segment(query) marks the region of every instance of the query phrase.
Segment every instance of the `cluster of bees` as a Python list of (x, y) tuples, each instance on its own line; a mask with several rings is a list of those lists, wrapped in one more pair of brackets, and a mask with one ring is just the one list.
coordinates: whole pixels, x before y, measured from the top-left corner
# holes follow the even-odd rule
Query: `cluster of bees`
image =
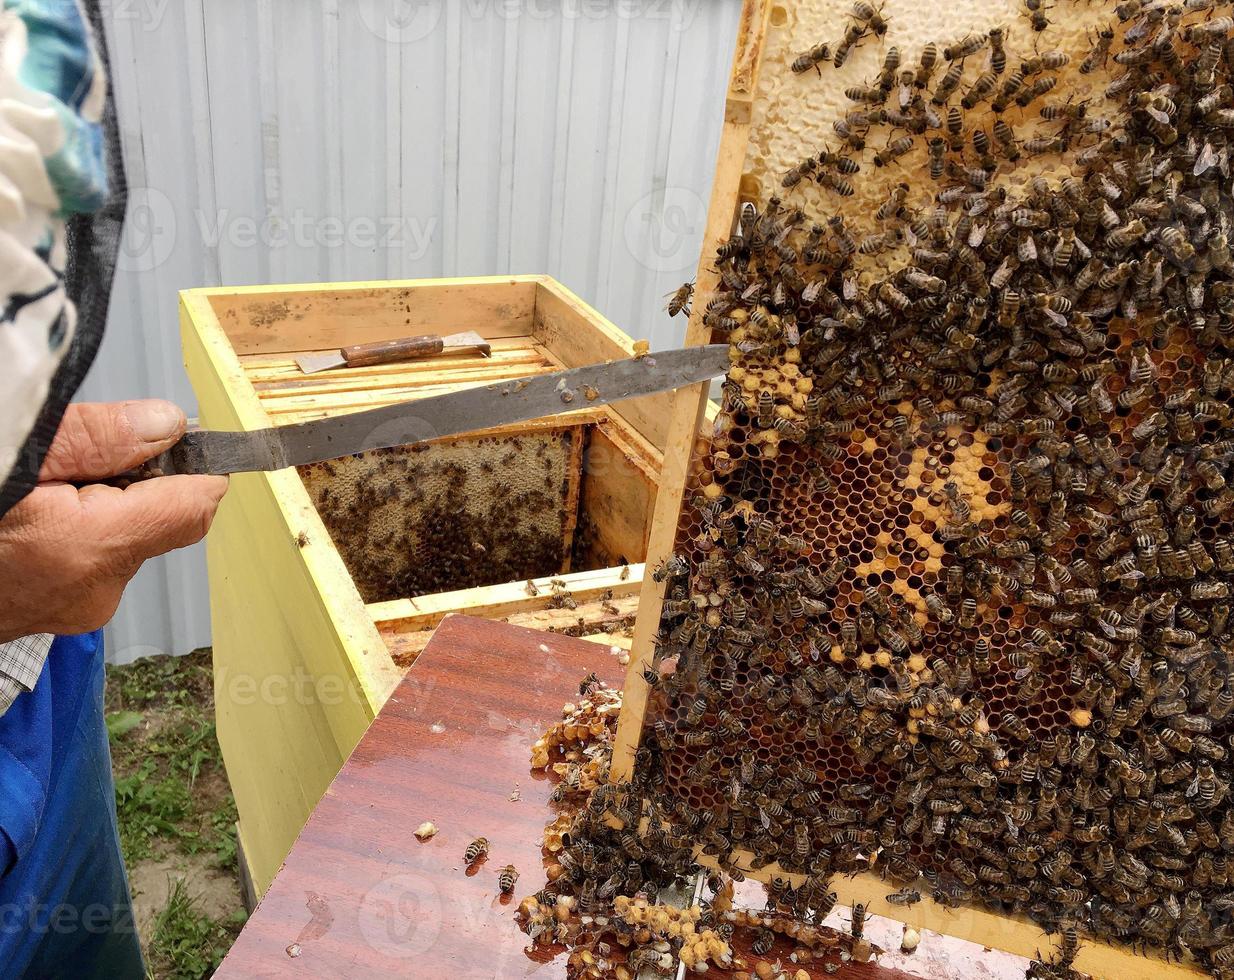
[(371, 603), (518, 580), (562, 568), (570, 436), (550, 433), (525, 433), (511, 436), (469, 438), (457, 442), (377, 450), (298, 468), (307, 490), (364, 601)]
[[(866, 962), (880, 950), (862, 937), (861, 916), (854, 915), (854, 928), (846, 934), (769, 910), (755, 911), (733, 907), (733, 879), (717, 872), (709, 876), (704, 898), (694, 905), (677, 906), (657, 901), (663, 889), (692, 888), (699, 873), (690, 841), (665, 826), (650, 827), (644, 836), (610, 824), (609, 815), (620, 812), (630, 828), (636, 822), (638, 802), (630, 784), (610, 784), (608, 777), (622, 694), (604, 686), (593, 673), (581, 682), (578, 701), (564, 705), (562, 718), (531, 746), (531, 769), (550, 773), (559, 780), (550, 798), (555, 810), (544, 831), (545, 886), (520, 902), (517, 919), (535, 948), (564, 947), (570, 977), (632, 979), (637, 976), (675, 974), (679, 963), (699, 974), (718, 967), (734, 974), (797, 980), (800, 963), (815, 963), (831, 974), (847, 961)], [(464, 860), (469, 866), (487, 853), (487, 840), (470, 845)]]
[(531, 747), (531, 769), (551, 773), (559, 779), (550, 799), (557, 811), (544, 829), (543, 848), (546, 856), (545, 887), (521, 901), (517, 921), (535, 946), (565, 946), (572, 977), (634, 977), (647, 969), (671, 973), (685, 948), (696, 964), (730, 965), (729, 930), (722, 930), (711, 907), (682, 910), (657, 905), (646, 897), (688, 877), (694, 864), (688, 841), (670, 842), (667, 837), (645, 842), (631, 832), (611, 828), (603, 817), (611, 806), (633, 806), (634, 797), (608, 781), (613, 739), (623, 697), (590, 674), (580, 684), (578, 701), (563, 705), (563, 718), (548, 729)]
[[(704, 973), (709, 965), (727, 968), (733, 965), (731, 945), (716, 929), (702, 924), (704, 910), (697, 905), (684, 908), (654, 903), (645, 895), (630, 896), (620, 895), (603, 912), (578, 915), (579, 899), (569, 894), (530, 896), (520, 904), (520, 917), (527, 922), (527, 930), (535, 939), (547, 932), (571, 947), (567, 960), (570, 976), (586, 980), (614, 977), (618, 980), (633, 980), (650, 972), (661, 976), (675, 972), (678, 962)], [(583, 933), (588, 933), (587, 941), (579, 941)]]
[[(1134, 0), (1076, 8), (1105, 15), (1082, 53), (1050, 49), (1051, 24), (1069, 9), (1030, 1), (1023, 22), (926, 47), (910, 64), (890, 43), (887, 18), (859, 2), (841, 40), (815, 43), (790, 64), (802, 86), (842, 65), (858, 44), (884, 44), (882, 72), (845, 93), (853, 108), (834, 122), (835, 139), (783, 174), (775, 195), (743, 206), (731, 237), (717, 248), (718, 288), (694, 299), (707, 326), (730, 343), (732, 364), (711, 449), (696, 459), (675, 553), (655, 571), (666, 593), (633, 792), (593, 793), (594, 806), (646, 835), (611, 830), (630, 855), (654, 854), (674, 868), (693, 844), (735, 876), (763, 868), (778, 908), (815, 922), (834, 904), (831, 876), (868, 869), (941, 903), (1024, 913), (1065, 940), (1039, 975), (1063, 975), (1081, 933), (1191, 956), (1215, 975), (1234, 977), (1234, 747), (1231, 609), (1234, 575), (1234, 306), (1229, 149), (1234, 120), (1234, 5), (1209, 0)], [(857, 217), (842, 208), (868, 178), (887, 190), (882, 205)], [(817, 186), (837, 207), (812, 214), (793, 199)]]

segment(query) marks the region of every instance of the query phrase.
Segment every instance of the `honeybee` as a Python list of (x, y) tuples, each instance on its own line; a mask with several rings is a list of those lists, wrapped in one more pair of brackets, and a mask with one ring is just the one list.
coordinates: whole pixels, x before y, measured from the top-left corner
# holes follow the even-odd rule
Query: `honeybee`
[(467, 847), (464, 853), (464, 863), (469, 867), (474, 864), (482, 857), (487, 855), (489, 848), (489, 843), (487, 839), (483, 837), (479, 837), (471, 842)]
[(989, 35), (974, 34), (967, 36), (954, 44), (948, 45), (943, 49), (943, 56), (946, 61), (953, 61), (968, 57), (985, 47), (991, 40)]
[(931, 137), (927, 144), (929, 164), (929, 172), (932, 179), (937, 180), (941, 179), (944, 173), (945, 165), (945, 154), (947, 147), (946, 141), (941, 137)]
[(935, 68), (938, 58), (938, 47), (936, 42), (930, 41), (923, 47), (918, 66), (914, 75), (913, 84), (919, 89), (925, 89)]
[(1000, 75), (1004, 72), (1006, 65), (1006, 52), (1004, 46), (1006, 31), (1004, 27), (995, 26), (988, 31), (989, 42), (991, 47), (990, 66), (994, 73)]
[(874, 155), (874, 165), (881, 167), (887, 165), (910, 151), (914, 144), (913, 136), (904, 136), (893, 140)]
[(972, 109), (987, 97), (993, 90), (997, 80), (995, 72), (991, 70), (984, 73), (977, 78), (965, 93), (961, 100), (961, 104), (964, 109)]
[(831, 60), (831, 49), (828, 43), (820, 43), (796, 58), (791, 65), (792, 72), (800, 74), (807, 71), (811, 68), (818, 70), (818, 65), (823, 62)]
[(501, 894), (512, 894), (520, 874), (513, 864), (509, 864), (498, 871), (498, 887)]
[(959, 86), (963, 73), (963, 61), (954, 61), (948, 68), (937, 86), (931, 101), (938, 106), (944, 105)]
[(683, 284), (670, 294), (665, 308), (671, 318), (683, 312), (688, 316), (690, 315), (690, 301), (694, 288), (694, 283), (692, 281)]
[(843, 66), (851, 49), (865, 36), (865, 28), (860, 24), (855, 23), (849, 25), (843, 38), (837, 46), (833, 56), (833, 65), (838, 69)]
[(866, 0), (858, 0), (853, 4), (852, 15), (858, 23), (867, 26), (878, 36), (885, 34), (888, 28), (886, 20), (882, 17), (881, 12)]
[(850, 931), (854, 939), (861, 939), (864, 934), (864, 928), (866, 913), (866, 906), (862, 903), (854, 903), (851, 914)]

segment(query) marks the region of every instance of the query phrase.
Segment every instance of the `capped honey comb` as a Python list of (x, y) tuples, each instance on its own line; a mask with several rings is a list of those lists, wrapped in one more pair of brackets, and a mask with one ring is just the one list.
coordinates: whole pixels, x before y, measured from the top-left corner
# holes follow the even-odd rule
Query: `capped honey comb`
[(666, 591), (635, 782), (652, 823), (667, 822), (737, 873), (774, 864), (806, 879), (774, 891), (779, 904), (810, 917), (826, 899), (830, 876), (874, 867), (945, 902), (1023, 913), (1067, 938), (1058, 968), (1067, 968), (1076, 931), (1192, 956), (1218, 976), (1234, 967), (1231, 764), (1234, 681), (1229, 616), (1234, 580), (1234, 273), (1228, 137), (1234, 126), (1234, 5), (1209, 2), (1032, 3), (797, 5), (773, 8), (739, 218), (716, 252), (719, 287), (692, 300), (732, 358), (710, 448), (694, 458), (674, 553), (655, 570)]

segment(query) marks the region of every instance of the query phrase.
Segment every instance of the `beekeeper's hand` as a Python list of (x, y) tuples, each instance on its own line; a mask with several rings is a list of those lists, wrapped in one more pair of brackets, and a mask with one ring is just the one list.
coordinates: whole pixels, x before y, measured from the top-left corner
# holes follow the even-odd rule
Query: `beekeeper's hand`
[(113, 616), (125, 587), (145, 560), (194, 543), (204, 537), (229, 483), (224, 476), (172, 476), (136, 483), (123, 490), (101, 485), (72, 485), (114, 476), (132, 468), (172, 446), (186, 430), (186, 416), (176, 405), (159, 399), (127, 402), (70, 405), (42, 466), (39, 485), (0, 521), (0, 643), (35, 633), (77, 634), (99, 628)]

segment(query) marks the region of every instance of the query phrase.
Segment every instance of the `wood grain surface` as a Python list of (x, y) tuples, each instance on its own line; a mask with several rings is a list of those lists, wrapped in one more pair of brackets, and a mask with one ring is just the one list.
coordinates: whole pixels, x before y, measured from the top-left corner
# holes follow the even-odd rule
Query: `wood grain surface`
[[(445, 619), (327, 790), (270, 888), (215, 976), (219, 978), (290, 977), (409, 977), (453, 980), (566, 977), (565, 957), (560, 950), (530, 951), (513, 918), (520, 899), (544, 886), (540, 841), (550, 810), (551, 781), (529, 771), (530, 745), (578, 694), (578, 682), (590, 671), (615, 684), (622, 670), (606, 646), (459, 615)], [(851, 965), (834, 975), (842, 978), (1009, 977), (1023, 974), (1023, 960), (1016, 975), (973, 944), (948, 945), (942, 957), (926, 956), (926, 939), (915, 957), (895, 957), (895, 966)], [(462, 852), (477, 835), (490, 839), (490, 857), (470, 872), (463, 867)], [(522, 873), (512, 898), (498, 895), (497, 871), (512, 862)], [(424, 820), (436, 823), (440, 833), (422, 844), (413, 833)]]

